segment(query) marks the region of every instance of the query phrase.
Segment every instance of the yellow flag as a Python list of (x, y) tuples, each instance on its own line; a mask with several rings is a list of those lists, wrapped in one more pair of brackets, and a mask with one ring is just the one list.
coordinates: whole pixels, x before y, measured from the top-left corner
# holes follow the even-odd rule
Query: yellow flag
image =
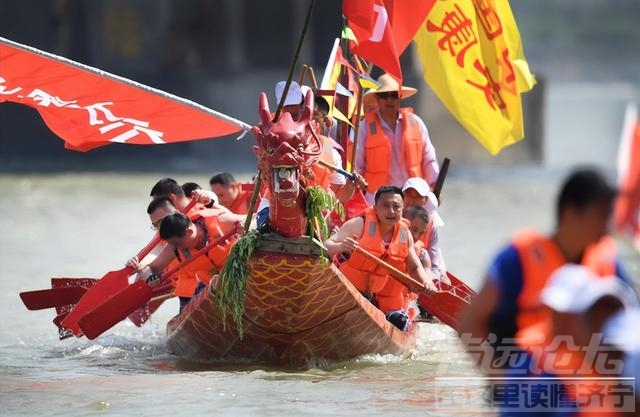
[(501, 149), (520, 140), (524, 135), (520, 93), (528, 91), (535, 85), (535, 78), (530, 72), (525, 59), (517, 26), (507, 0), (441, 0), (436, 2), (425, 21), (414, 38), (423, 67), (425, 80), (456, 119), (493, 155), (499, 153)]

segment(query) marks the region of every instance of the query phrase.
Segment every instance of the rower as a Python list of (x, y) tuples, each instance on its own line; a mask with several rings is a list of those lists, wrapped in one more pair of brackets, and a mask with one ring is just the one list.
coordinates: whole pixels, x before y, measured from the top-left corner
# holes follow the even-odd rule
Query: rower
[(210, 182), (211, 191), (213, 191), (222, 205), (234, 213), (246, 215), (249, 209), (252, 193), (242, 189), (242, 184), (236, 181), (232, 174), (228, 172), (221, 172), (211, 177)]
[(381, 186), (374, 196), (375, 203), (373, 209), (368, 209), (360, 216), (347, 221), (336, 233), (324, 242), (329, 254), (344, 259), (339, 268), (358, 290), (384, 312), (387, 320), (403, 331), (409, 328), (411, 312), (409, 303), (413, 297), (407, 288), (389, 276), (389, 271), (357, 252), (353, 252), (356, 247), (360, 246), (379, 257), (403, 272), (407, 272), (415, 279), (423, 283), (428, 291), (436, 291), (432, 273), (424, 269), (413, 248), (414, 242), (408, 228), (401, 222), (403, 205), (403, 196), (400, 188), (393, 186)]
[[(238, 223), (227, 213), (216, 215), (200, 215), (190, 218), (180, 213), (173, 213), (162, 219), (159, 231), (161, 238), (167, 241), (174, 249), (179, 260), (183, 262), (191, 258), (193, 254), (215, 240), (235, 229)], [(232, 247), (237, 242), (239, 235), (235, 236), (216, 246), (183, 268), (183, 272), (193, 275), (199, 282), (194, 295), (200, 292), (223, 267)]]
[[(443, 255), (439, 245), (439, 237), (440, 229), (444, 224), (437, 211), (438, 205), (438, 201), (436, 197), (425, 180), (419, 177), (412, 177), (407, 180), (402, 188), (404, 196), (404, 202), (405, 210), (413, 206), (418, 206), (424, 208), (427, 212), (429, 220), (424, 231), (419, 238), (420, 239), (430, 258), (431, 269), (436, 278), (443, 280), (443, 282), (450, 283), (446, 273)], [(417, 240), (415, 234), (413, 240)]]

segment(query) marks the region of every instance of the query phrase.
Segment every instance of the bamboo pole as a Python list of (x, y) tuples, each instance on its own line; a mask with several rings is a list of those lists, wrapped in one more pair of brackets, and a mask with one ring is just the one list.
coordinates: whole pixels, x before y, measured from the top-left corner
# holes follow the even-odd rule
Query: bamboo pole
[[(293, 76), (299, 57), (306, 34), (308, 30), (310, 20), (316, 1), (317, 0), (310, 0), (301, 35), (292, 61), (289, 70), (287, 79), (282, 96), (276, 110), (273, 121), (277, 122), (280, 116)], [(262, 183), (262, 170), (259, 170), (250, 202), (249, 209), (244, 225), (244, 234), (248, 232), (256, 203)]]

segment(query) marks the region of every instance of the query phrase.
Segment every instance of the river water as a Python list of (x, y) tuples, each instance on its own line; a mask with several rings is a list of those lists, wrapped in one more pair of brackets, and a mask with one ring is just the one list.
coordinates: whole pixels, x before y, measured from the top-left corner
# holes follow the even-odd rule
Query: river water
[[(3, 317), (0, 326), (0, 416), (172, 416), (176, 415), (263, 416), (376, 416), (475, 415), (492, 411), (476, 404), (482, 393), (472, 378), (479, 376), (464, 354), (453, 331), (440, 324), (421, 324), (419, 343), (411, 359), (370, 356), (346, 363), (302, 371), (236, 366), (197, 365), (184, 363), (168, 353), (164, 341), (164, 325), (177, 310), (176, 300), (167, 301), (146, 325), (139, 329), (125, 321), (96, 340), (70, 339), (59, 341), (53, 324), (54, 310), (27, 311), (17, 295), (22, 291), (47, 288), (51, 277), (100, 277), (110, 270), (120, 269), (128, 257), (136, 253), (152, 236), (145, 210), (151, 185), (164, 174), (75, 174), (1, 175), (0, 188), (5, 196), (0, 200), (0, 300)], [(528, 224), (548, 231), (552, 226), (552, 201), (562, 173), (533, 168), (455, 170), (445, 184), (445, 200), (440, 211), (446, 225), (440, 234), (448, 268), (477, 290), (488, 261), (514, 230)], [(623, 247), (629, 271), (636, 280), (640, 275), (638, 255)], [(208, 175), (174, 175), (179, 182), (194, 181), (208, 185)], [(441, 378), (462, 378), (447, 383)]]

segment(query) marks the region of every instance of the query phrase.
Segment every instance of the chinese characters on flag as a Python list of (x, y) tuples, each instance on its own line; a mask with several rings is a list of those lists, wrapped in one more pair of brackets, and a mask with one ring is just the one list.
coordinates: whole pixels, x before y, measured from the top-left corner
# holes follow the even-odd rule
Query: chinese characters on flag
[(247, 124), (189, 101), (72, 61), (0, 38), (0, 103), (8, 101), (27, 105), (37, 110), (49, 128), (65, 141), (65, 146), (71, 149), (85, 151), (114, 142), (134, 144), (161, 144), (224, 136), (251, 129)]
[(507, 0), (461, 0), (457, 1), (437, 1), (414, 38), (423, 67), (425, 80), (452, 114), (491, 154), (497, 154), (503, 148), (521, 139), (524, 135), (520, 94), (528, 91), (536, 84), (525, 60), (518, 30)]

